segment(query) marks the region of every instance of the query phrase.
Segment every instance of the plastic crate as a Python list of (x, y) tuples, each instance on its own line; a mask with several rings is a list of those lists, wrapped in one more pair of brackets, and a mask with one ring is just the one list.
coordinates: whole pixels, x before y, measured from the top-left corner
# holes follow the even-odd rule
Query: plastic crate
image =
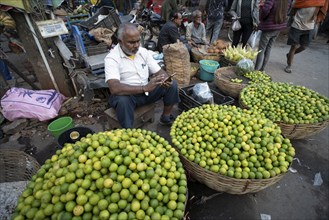
[(73, 25), (72, 26), (72, 34), (73, 34), (76, 45), (76, 50), (80, 55), (84, 57), (85, 56), (87, 56), (87, 52), (84, 44), (82, 36), (80, 32), (80, 31), (77, 26)]
[(90, 68), (92, 72), (92, 74), (96, 74), (96, 75), (104, 73), (104, 60), (105, 56), (109, 53), (106, 43), (99, 43), (96, 45), (89, 45), (87, 46), (85, 45), (87, 40), (85, 41), (80, 31), (77, 26), (73, 25), (72, 26), (72, 33), (74, 37), (76, 47), (76, 51), (79, 56), (80, 57), (84, 60), (86, 67)]
[(74, 25), (78, 23), (80, 23), (86, 20), (90, 17), (89, 14), (79, 14), (77, 15), (68, 16), (64, 17), (66, 18), (66, 24), (69, 30), (70, 29), (71, 31), (72, 25)]
[(79, 54), (84, 57), (87, 56), (92, 56), (104, 53), (108, 53), (108, 46), (103, 42), (95, 44), (96, 42), (93, 41), (89, 35), (88, 35), (87, 39), (84, 39), (83, 35), (82, 37), (82, 33), (77, 26), (73, 25), (72, 26), (72, 32), (76, 45), (76, 49)]
[(109, 52), (107, 44), (102, 42), (97, 45), (87, 46), (86, 48), (86, 52), (88, 56), (92, 56), (104, 53), (108, 53)]
[[(88, 30), (95, 29), (99, 27), (111, 29), (114, 26), (118, 28), (121, 23), (121, 22), (113, 7), (109, 7), (103, 6), (97, 12), (97, 13), (87, 20), (85, 21), (80, 22), (80, 26)], [(96, 23), (98, 20), (98, 16), (100, 15), (107, 15), (107, 17), (100, 21), (101, 22)]]
[[(179, 96), (181, 100), (181, 101), (178, 105), (179, 110), (182, 111), (186, 111), (192, 108), (197, 107), (203, 105), (192, 97), (193, 89), (194, 85), (189, 85), (191, 86), (184, 87), (179, 89)], [(226, 96), (215, 91), (211, 89), (213, 96), (214, 103), (220, 105), (230, 105), (234, 103), (234, 98), (230, 97), (231, 96)]]

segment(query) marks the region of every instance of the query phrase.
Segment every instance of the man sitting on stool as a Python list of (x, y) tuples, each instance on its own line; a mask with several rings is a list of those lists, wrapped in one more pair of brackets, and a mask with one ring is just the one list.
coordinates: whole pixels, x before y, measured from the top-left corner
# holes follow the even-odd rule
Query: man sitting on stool
[(190, 23), (189, 23), (186, 29), (186, 38), (190, 46), (197, 47), (201, 45), (207, 45), (208, 43), (206, 37), (206, 31), (205, 26), (202, 22), (201, 20), (202, 18), (202, 13), (200, 10), (196, 10), (192, 12), (193, 21)]
[(153, 103), (162, 98), (164, 103), (163, 113), (160, 119), (160, 123), (166, 125), (171, 125), (174, 119), (171, 113), (174, 104), (179, 103), (179, 98), (177, 82), (170, 78), (166, 80), (169, 76), (157, 63), (145, 48), (140, 47), (140, 33), (134, 24), (129, 23), (125, 23), (120, 25), (118, 32), (119, 45), (118, 43), (105, 58), (105, 80), (108, 84), (111, 94), (109, 100), (110, 106), (114, 108), (119, 122), (122, 128), (132, 128), (134, 120), (134, 108)]

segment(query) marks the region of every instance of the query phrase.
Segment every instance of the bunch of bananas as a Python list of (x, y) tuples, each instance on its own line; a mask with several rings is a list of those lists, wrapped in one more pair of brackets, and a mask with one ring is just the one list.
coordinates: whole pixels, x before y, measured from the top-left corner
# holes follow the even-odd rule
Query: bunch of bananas
[(230, 45), (229, 47), (224, 50), (223, 51), (224, 57), (228, 60), (230, 60), (236, 62), (240, 61), (243, 58), (249, 59), (251, 60), (255, 59), (259, 51), (255, 50), (251, 48), (243, 47), (240, 45), (236, 46), (238, 47), (233, 47)]
[(16, 28), (16, 24), (13, 18), (6, 12), (0, 11), (0, 26), (4, 26), (4, 28), (10, 29), (14, 29)]

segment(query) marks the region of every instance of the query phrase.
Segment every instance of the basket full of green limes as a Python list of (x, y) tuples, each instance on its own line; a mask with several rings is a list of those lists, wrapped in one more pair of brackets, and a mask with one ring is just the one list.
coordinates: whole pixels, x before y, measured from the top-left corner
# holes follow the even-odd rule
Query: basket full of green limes
[(234, 98), (238, 98), (242, 89), (246, 87), (247, 85), (252, 84), (259, 83), (268, 82), (272, 81), (271, 77), (264, 72), (255, 70), (256, 71), (251, 71), (246, 73), (242, 75), (237, 74), (236, 72), (237, 68), (235, 66), (231, 66), (229, 67), (223, 67), (216, 70), (214, 78), (215, 83), (218, 88), (224, 93)]
[(66, 143), (64, 147), (49, 159), (45, 163), (33, 177), (19, 199), (12, 219), (102, 219), (182, 219), (184, 215), (187, 187), (185, 172), (177, 151), (163, 138), (154, 132), (138, 129), (119, 129), (106, 132), (100, 132), (96, 134), (90, 134), (73, 144)]
[(329, 99), (312, 90), (305, 87), (286, 83), (270, 82), (272, 83), (266, 83), (255, 85), (250, 85), (242, 90), (240, 94), (240, 99), (239, 99), (241, 107), (257, 110), (266, 116), (266, 117), (275, 122), (281, 127), (282, 133), (285, 137), (292, 139), (302, 139), (318, 133), (327, 127), (329, 123)]
[(280, 127), (270, 120), (265, 118), (263, 114), (234, 106), (220, 105), (211, 105), (207, 104), (199, 107), (190, 109), (177, 117), (171, 128), (170, 134), (172, 139), (173, 144), (179, 152), (182, 161), (186, 169), (195, 179), (213, 189), (219, 191), (234, 194), (242, 194), (258, 192), (278, 182), (287, 172), (293, 160), (296, 151), (288, 139), (282, 136)]

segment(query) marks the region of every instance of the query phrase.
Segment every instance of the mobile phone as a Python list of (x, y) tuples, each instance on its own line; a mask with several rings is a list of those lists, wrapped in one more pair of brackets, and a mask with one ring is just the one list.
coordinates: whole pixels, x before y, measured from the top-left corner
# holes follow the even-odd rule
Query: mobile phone
[(177, 74), (176, 73), (172, 73), (174, 74), (168, 76), (163, 82), (164, 83), (170, 81), (173, 76)]

